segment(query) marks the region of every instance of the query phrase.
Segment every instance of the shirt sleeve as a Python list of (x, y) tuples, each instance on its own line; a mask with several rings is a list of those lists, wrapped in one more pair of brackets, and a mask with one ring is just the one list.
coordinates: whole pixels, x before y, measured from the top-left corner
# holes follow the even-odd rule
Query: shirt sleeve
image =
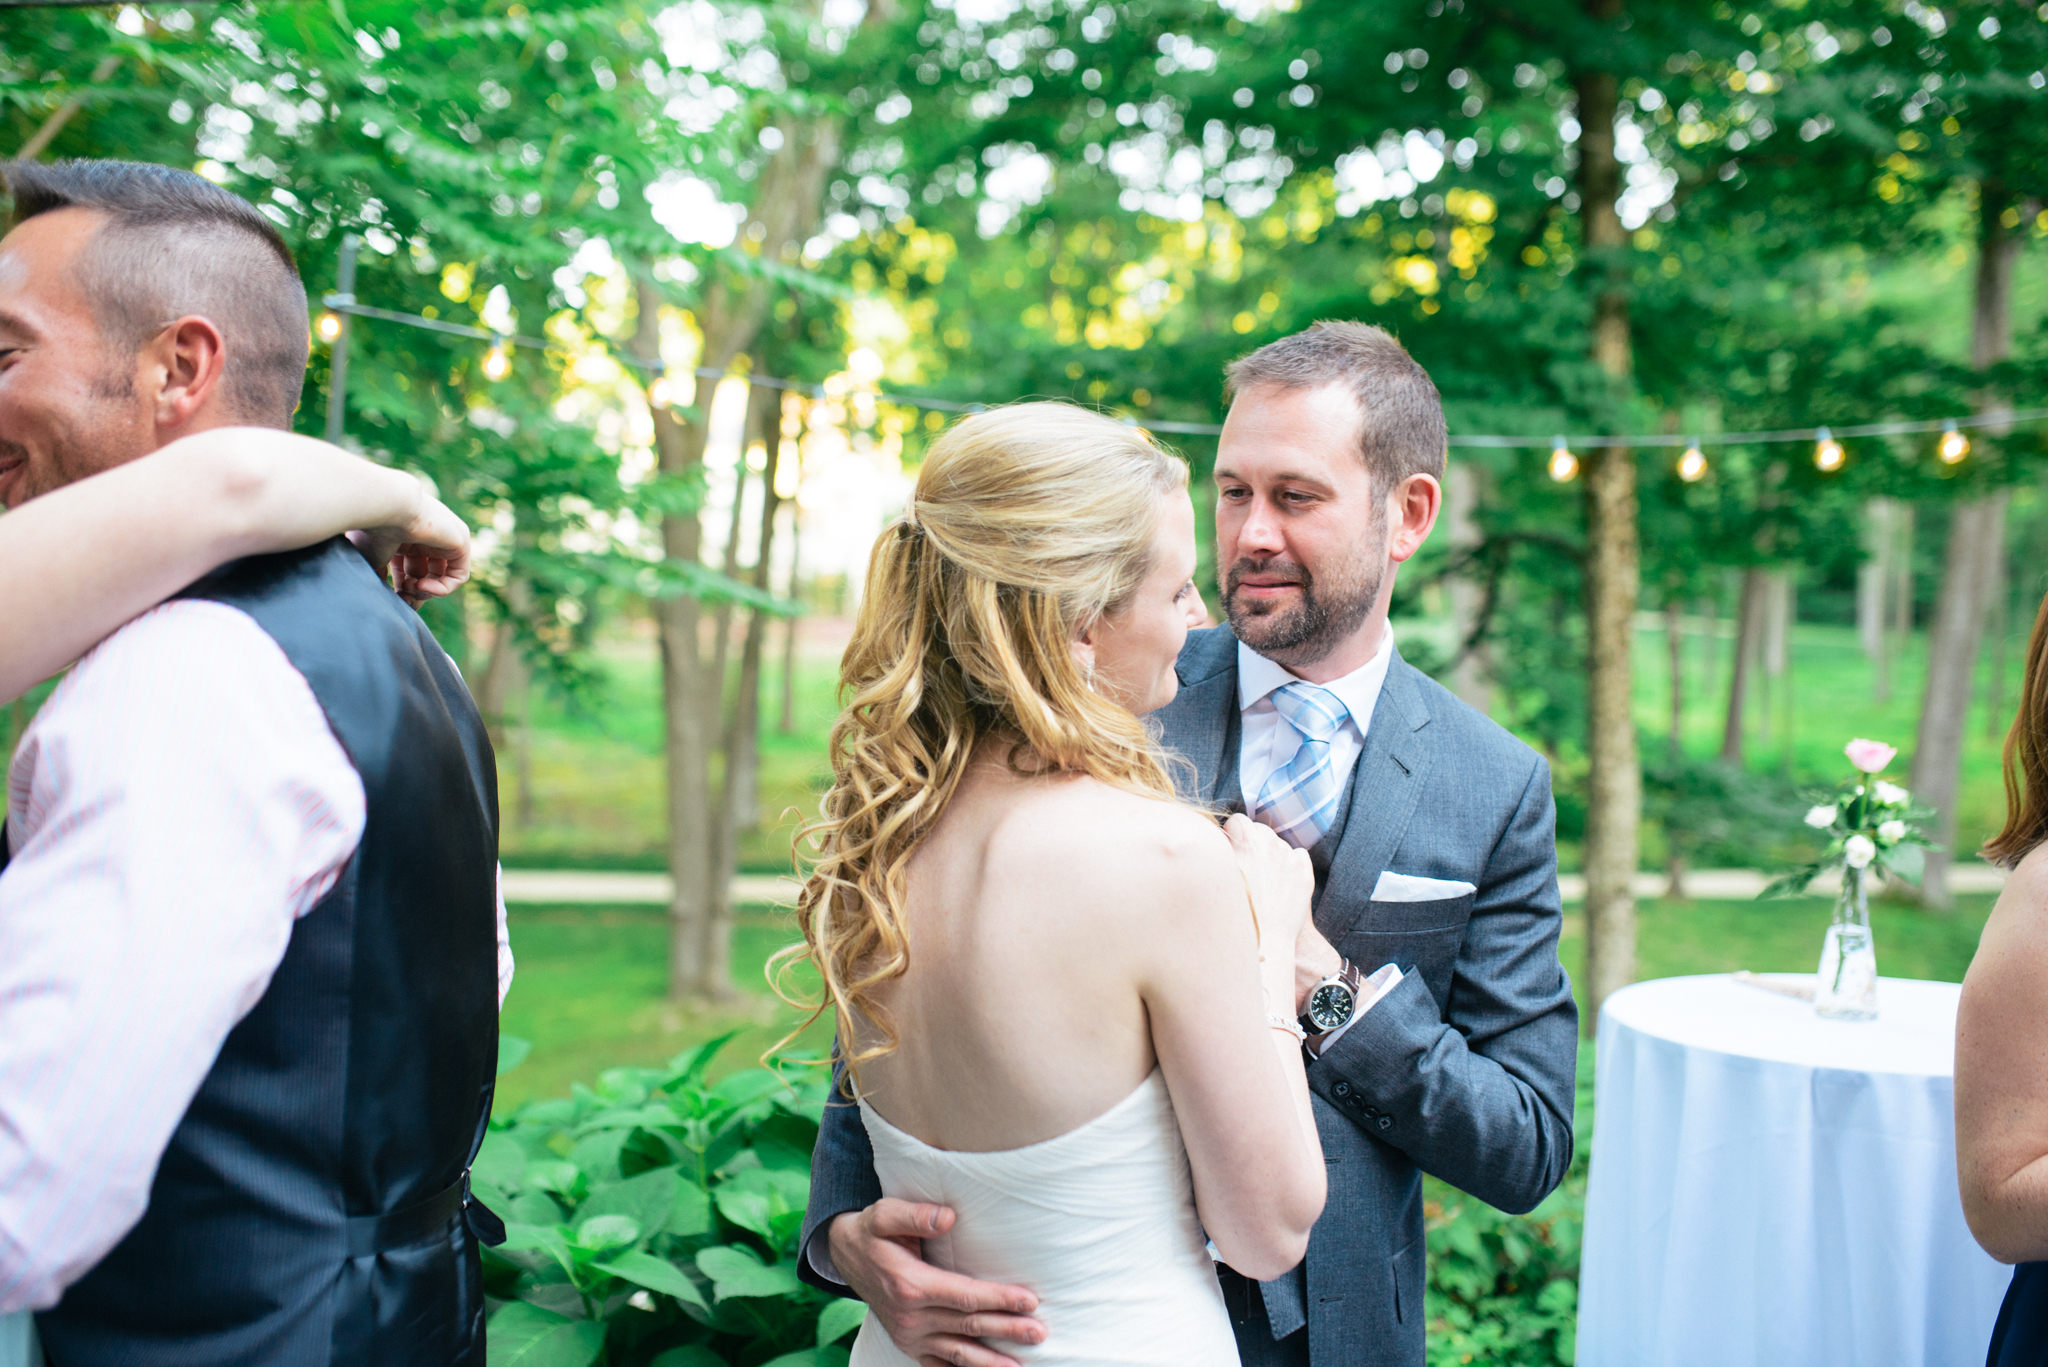
[(515, 964), (509, 940), (507, 909), (503, 892), (502, 866), (499, 865), (496, 876), (496, 920), (498, 1003), (501, 1011), (515, 972)]
[(229, 1033), (261, 997), (284, 954), (293, 924), (331, 888), (360, 842), (366, 817), (363, 786), (304, 679), (249, 616), (222, 604), (180, 601), (144, 614), (88, 655), (48, 700), (24, 739), (10, 775), (10, 863), (0, 877), (0, 1313), (49, 1307), (140, 1219), (162, 1153)]

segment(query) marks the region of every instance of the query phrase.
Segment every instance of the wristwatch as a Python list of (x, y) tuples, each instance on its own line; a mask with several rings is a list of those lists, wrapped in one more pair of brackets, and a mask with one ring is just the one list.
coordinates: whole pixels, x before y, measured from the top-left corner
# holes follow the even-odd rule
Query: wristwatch
[(1318, 983), (1309, 993), (1299, 1022), (1307, 1037), (1306, 1044), (1311, 1054), (1318, 1054), (1325, 1038), (1350, 1022), (1356, 1010), (1365, 976), (1360, 968), (1343, 959), (1337, 972)]

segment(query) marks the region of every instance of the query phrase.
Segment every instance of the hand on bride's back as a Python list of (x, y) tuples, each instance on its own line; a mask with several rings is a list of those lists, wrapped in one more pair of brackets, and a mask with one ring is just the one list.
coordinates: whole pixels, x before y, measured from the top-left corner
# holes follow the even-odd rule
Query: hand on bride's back
[(1315, 875), (1307, 852), (1288, 845), (1268, 827), (1240, 814), (1233, 814), (1224, 826), (1255, 908), (1262, 943), (1292, 946), (1310, 917)]

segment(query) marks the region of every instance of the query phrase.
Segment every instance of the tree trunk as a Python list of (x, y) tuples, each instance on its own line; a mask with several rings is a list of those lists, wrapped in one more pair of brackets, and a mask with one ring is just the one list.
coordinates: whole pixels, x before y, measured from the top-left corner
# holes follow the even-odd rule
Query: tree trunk
[[(740, 568), (740, 546), (746, 498), (752, 476), (746, 456), (755, 441), (761, 438), (764, 407), (770, 411), (779, 401), (782, 391), (754, 384), (748, 391), (742, 427), (739, 458), (735, 466), (735, 483), (724, 543), (722, 571), (729, 578), (736, 577)], [(712, 632), (713, 650), (710, 676), (716, 682), (707, 700), (707, 722), (715, 735), (726, 722), (724, 703), (734, 609), (730, 601), (717, 604)], [(714, 900), (721, 894), (714, 888)]]
[[(696, 993), (702, 980), (710, 877), (710, 816), (707, 737), (704, 716), (699, 604), (694, 597), (678, 595), (658, 600), (654, 605), (663, 666), (664, 750), (669, 820), (668, 859), (673, 885), (670, 907), (669, 999), (684, 1001)], [(665, 476), (689, 478), (701, 467), (703, 451), (702, 423), (683, 423), (670, 408), (651, 409), (660, 469)], [(634, 272), (639, 316), (630, 349), (642, 362), (659, 362), (659, 296), (649, 275)], [(693, 565), (701, 560), (701, 523), (695, 510), (662, 518), (663, 552), (672, 560)]]
[(514, 793), (512, 826), (523, 831), (532, 825), (535, 807), (532, 781), (530, 705), (531, 671), (518, 639), (517, 621), (531, 618), (532, 588), (524, 578), (512, 577), (506, 587), (506, 611), (493, 628), (490, 655), (474, 698), (496, 750), (511, 759)]
[(1682, 738), (1684, 701), (1682, 605), (1675, 593), (1668, 596), (1664, 608), (1665, 629), (1669, 671), (1669, 721), (1667, 739), (1667, 763), (1675, 772), (1682, 761)]
[[(1482, 648), (1469, 640), (1480, 608), (1481, 586), (1470, 573), (1460, 573), (1449, 578), (1447, 590), (1456, 659), (1449, 681), (1452, 693), (1483, 714), (1490, 714), (1493, 690)], [(1451, 549), (1454, 557), (1468, 553), (1481, 539), (1474, 517), (1480, 498), (1480, 472), (1467, 461), (1450, 462), (1446, 471), (1445, 506)]]
[(1961, 748), (1986, 609), (1991, 557), (2002, 553), (2006, 495), (2002, 490), (1990, 497), (1958, 503), (1953, 511), (1940, 593), (1928, 645), (1928, 673), (1911, 771), (1911, 786), (1919, 802), (1937, 809), (1930, 835), (1943, 849), (1928, 852), (1921, 895), (1924, 906), (1943, 911), (1954, 905), (1946, 876), (1954, 860), (1955, 808), (1960, 782)]
[[(1584, 491), (1587, 527), (1586, 582), (1588, 630), (1588, 802), (1584, 856), (1588, 961), (1584, 1029), (1592, 1036), (1605, 998), (1634, 979), (1636, 930), (1632, 880), (1638, 864), (1642, 777), (1632, 710), (1632, 643), (1639, 584), (1636, 466), (1632, 449), (1596, 447), (1587, 460)], [(1576, 76), (1582, 233), (1590, 264), (1605, 274), (1594, 304), (1593, 357), (1620, 397), (1627, 392), (1632, 368), (1632, 340), (1626, 288), (1626, 237), (1617, 210), (1622, 171), (1614, 151), (1619, 82), (1611, 72), (1587, 72)], [(1588, 11), (1597, 19), (1610, 22), (1619, 16), (1619, 0), (1594, 0)]]
[(2008, 663), (2008, 648), (2010, 632), (2011, 584), (2008, 556), (2001, 551), (1989, 566), (1987, 617), (1986, 629), (1990, 636), (1992, 649), (1985, 703), (1986, 722), (1985, 737), (1995, 742), (2004, 734), (2009, 724), (2005, 716), (2004, 686)]
[[(1958, 852), (1953, 850), (1965, 716), (1974, 688), (1976, 659), (2003, 544), (2006, 490), (1956, 504), (1952, 517), (1935, 620), (1930, 632), (1927, 679), (1912, 769), (1912, 786), (1921, 802), (1937, 809), (1932, 836), (1942, 849), (1928, 854), (1921, 892), (1922, 905), (1945, 911), (1954, 904), (1946, 878)], [(1981, 371), (2007, 358), (2012, 344), (2009, 304), (2014, 265), (2027, 234), (2006, 227), (2002, 216), (2019, 201), (2001, 183), (1988, 179), (1978, 185), (1979, 254), (1974, 286), (1972, 364)], [(1986, 392), (1979, 400), (1987, 409), (1997, 406), (2002, 397)]]
[(1731, 678), (1720, 758), (1725, 763), (1740, 765), (1744, 762), (1745, 712), (1748, 678), (1758, 653), (1758, 641), (1764, 609), (1764, 571), (1758, 566), (1748, 566), (1742, 572), (1740, 601), (1732, 654)]
[[(730, 976), (730, 945), (733, 920), (731, 881), (736, 869), (738, 836), (758, 826), (758, 743), (760, 720), (760, 676), (770, 614), (756, 608), (749, 610), (731, 723), (726, 739), (726, 777), (717, 850), (721, 875), (713, 889), (712, 916), (705, 960), (705, 994), (715, 998), (735, 995)], [(775, 481), (781, 445), (780, 421), (766, 423), (767, 461), (763, 477), (763, 500), (752, 584), (765, 591), (769, 586), (777, 505)]]
[[(798, 654), (798, 617), (793, 615), (784, 621), (779, 732), (785, 736), (795, 732), (795, 676)], [(789, 509), (790, 567), (785, 596), (798, 601), (800, 588), (801, 512), (800, 506), (792, 501)]]

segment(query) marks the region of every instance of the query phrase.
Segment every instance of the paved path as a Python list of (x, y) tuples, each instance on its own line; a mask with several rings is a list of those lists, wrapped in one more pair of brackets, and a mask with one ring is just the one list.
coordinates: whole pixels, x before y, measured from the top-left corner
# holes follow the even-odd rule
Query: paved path
[[(503, 873), (506, 901), (516, 903), (667, 903), (673, 891), (669, 876), (662, 873), (527, 870), (510, 868)], [(1751, 869), (1696, 870), (1685, 877), (1686, 892), (1693, 898), (1737, 900), (1755, 898), (1770, 876)], [(798, 885), (794, 877), (743, 874), (733, 880), (735, 902), (793, 905)], [(2005, 872), (1989, 865), (1968, 862), (1951, 871), (1950, 887), (1958, 893), (1996, 892), (2003, 887)], [(1639, 872), (1633, 883), (1637, 896), (1662, 897), (1668, 882), (1663, 874)], [(1584, 878), (1568, 873), (1559, 879), (1564, 901), (1577, 902), (1584, 898)], [(1816, 890), (1831, 892), (1837, 881), (1825, 878)]]

